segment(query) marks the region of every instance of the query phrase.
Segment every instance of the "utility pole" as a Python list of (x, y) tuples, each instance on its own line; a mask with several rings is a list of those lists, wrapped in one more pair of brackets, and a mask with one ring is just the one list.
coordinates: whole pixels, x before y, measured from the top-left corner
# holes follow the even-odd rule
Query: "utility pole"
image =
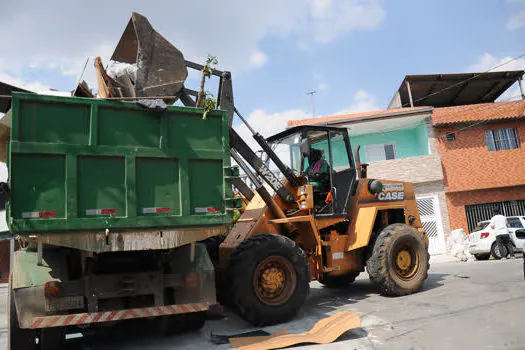
[(315, 105), (314, 96), (316, 92), (315, 90), (311, 91), (306, 93), (306, 94), (311, 96), (312, 113), (312, 117), (315, 117)]

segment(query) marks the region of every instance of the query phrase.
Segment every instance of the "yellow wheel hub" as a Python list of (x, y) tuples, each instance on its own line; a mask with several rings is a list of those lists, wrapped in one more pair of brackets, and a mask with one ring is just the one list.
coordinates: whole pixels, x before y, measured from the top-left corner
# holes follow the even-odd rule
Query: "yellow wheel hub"
[(276, 267), (271, 267), (267, 266), (264, 270), (261, 277), (260, 285), (262, 294), (263, 294), (267, 297), (273, 298), (280, 294), (280, 293), (284, 287), (285, 281), (285, 276), (282, 270)]
[(401, 270), (407, 270), (411, 265), (412, 258), (410, 252), (407, 250), (402, 250), (398, 252), (396, 260), (397, 267)]
[(255, 268), (253, 279), (253, 287), (256, 294), (260, 301), (268, 305), (277, 306), (283, 304), (292, 296), (295, 289), (296, 279), (294, 268), (291, 262), (282, 256), (274, 255), (266, 258)]

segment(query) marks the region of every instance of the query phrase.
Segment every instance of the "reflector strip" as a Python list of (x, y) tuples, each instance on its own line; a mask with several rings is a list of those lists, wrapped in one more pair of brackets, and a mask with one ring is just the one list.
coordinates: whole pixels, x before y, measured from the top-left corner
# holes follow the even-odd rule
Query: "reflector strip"
[(52, 211), (42, 211), (40, 212), (23, 212), (22, 215), (23, 218), (39, 218), (54, 217), (56, 216), (56, 212)]
[(86, 215), (92, 215), (90, 216), (97, 215), (112, 215), (116, 214), (116, 209), (114, 208), (106, 208), (104, 209), (87, 209), (86, 211)]
[(160, 207), (146, 207), (148, 208), (143, 208), (143, 212), (144, 214), (159, 213), (169, 213), (171, 209), (170, 208)]
[(195, 209), (195, 213), (218, 213), (220, 212), (220, 208), (216, 207), (196, 207)]
[(110, 311), (90, 313), (84, 313), (39, 317), (32, 317), (31, 328), (35, 329), (40, 328), (45, 328), (67, 326), (123, 320), (127, 319), (148, 317), (160, 315), (179, 314), (193, 312), (207, 311), (212, 303), (196, 303), (194, 304), (168, 305), (164, 306)]

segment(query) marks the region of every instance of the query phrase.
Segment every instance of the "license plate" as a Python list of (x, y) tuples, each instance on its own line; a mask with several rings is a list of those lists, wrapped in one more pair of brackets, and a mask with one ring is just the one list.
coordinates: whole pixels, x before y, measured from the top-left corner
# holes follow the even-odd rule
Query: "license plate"
[(84, 307), (84, 296), (70, 296), (68, 297), (46, 298), (46, 303), (45, 308), (46, 312), (62, 311), (63, 310), (79, 309)]

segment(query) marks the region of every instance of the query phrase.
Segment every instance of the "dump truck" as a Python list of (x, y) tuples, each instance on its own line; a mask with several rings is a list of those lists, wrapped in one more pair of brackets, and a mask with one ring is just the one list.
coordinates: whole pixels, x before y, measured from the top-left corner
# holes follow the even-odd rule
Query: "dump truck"
[(57, 348), (67, 329), (91, 326), (129, 319), (158, 317), (160, 323), (155, 327), (165, 327), (168, 332), (202, 326), (206, 311), (215, 301), (214, 268), (205, 247), (197, 242), (226, 232), (232, 221), (233, 209), (241, 204), (233, 195), (229, 178), (236, 176), (230, 162), (227, 112), (212, 111), (204, 121), (201, 111), (195, 108), (171, 107), (159, 113), (132, 103), (80, 98), (62, 98), (29, 94), (14, 94), (12, 98), (12, 125), (8, 156), (9, 183), (2, 185), (8, 197), (7, 214), (9, 229), (25, 241), (28, 247), (15, 253), (9, 287), (9, 339), (11, 349), (34, 348), (37, 336), (41, 348)]
[[(11, 137), (8, 146), (9, 182), (0, 186), (9, 199), (7, 205), (8, 225), (28, 246), (15, 254), (10, 286), (10, 348), (33, 348), (37, 337), (41, 347), (54, 347), (62, 341), (65, 328), (90, 327), (133, 318), (150, 318), (168, 332), (186, 327), (200, 327), (204, 319), (203, 313), (217, 298), (253, 325), (266, 325), (292, 320), (307, 298), (310, 281), (316, 280), (328, 287), (348, 286), (365, 269), (381, 294), (392, 296), (406, 295), (421, 290), (429, 268), (428, 240), (420, 221), (412, 183), (368, 178), (366, 164), (360, 162), (358, 144), (354, 154), (347, 129), (312, 125), (298, 126), (266, 138), (253, 129), (234, 105), (232, 74), (185, 60), (177, 49), (163, 50), (168, 44), (140, 14), (133, 14), (113, 56), (126, 63), (139, 63), (137, 97), (169, 92), (175, 95), (162, 97), (170, 101), (179, 99), (185, 107), (170, 106), (163, 110), (145, 108), (137, 103), (85, 98), (63, 98), (13, 93)], [(218, 79), (217, 109), (203, 117), (204, 109), (195, 106), (199, 92), (186, 88), (179, 78), (187, 76), (186, 69), (207, 70)], [(245, 124), (265, 156), (260, 158), (232, 126), (235, 115)], [(247, 202), (239, 219), (233, 224), (232, 213), (243, 205), (239, 197), (233, 196), (232, 185)], [(254, 187), (250, 187), (240, 180), (240, 168)], [(168, 52), (176, 53), (173, 63)], [(155, 73), (168, 78), (155, 79)]]

